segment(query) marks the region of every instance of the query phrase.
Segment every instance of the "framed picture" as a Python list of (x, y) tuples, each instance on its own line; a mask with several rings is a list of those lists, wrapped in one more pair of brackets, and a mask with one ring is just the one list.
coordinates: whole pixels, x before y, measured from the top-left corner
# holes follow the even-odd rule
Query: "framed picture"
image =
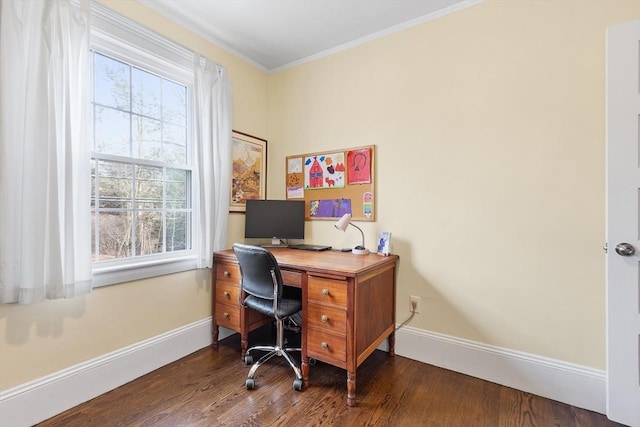
[(232, 133), (232, 168), (230, 200), (229, 212), (246, 212), (246, 200), (251, 199), (266, 199), (266, 194), (267, 140), (234, 130)]
[(377, 248), (377, 253), (380, 255), (385, 255), (385, 256), (390, 254), (391, 234), (391, 232), (382, 231), (384, 232), (380, 232)]

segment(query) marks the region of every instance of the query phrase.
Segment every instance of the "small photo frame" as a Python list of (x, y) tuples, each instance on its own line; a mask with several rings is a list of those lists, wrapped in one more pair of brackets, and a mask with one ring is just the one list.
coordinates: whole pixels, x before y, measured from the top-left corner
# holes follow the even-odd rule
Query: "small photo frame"
[(379, 237), (377, 247), (377, 254), (385, 256), (390, 254), (391, 232), (381, 231)]
[(233, 129), (232, 136), (232, 170), (230, 200), (229, 212), (246, 212), (246, 200), (251, 199), (266, 199), (266, 188), (267, 144), (267, 140), (250, 135)]

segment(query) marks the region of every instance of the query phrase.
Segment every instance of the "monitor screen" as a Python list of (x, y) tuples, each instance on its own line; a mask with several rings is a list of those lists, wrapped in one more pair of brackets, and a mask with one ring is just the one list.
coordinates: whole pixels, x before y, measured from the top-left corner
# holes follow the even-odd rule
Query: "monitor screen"
[(305, 213), (305, 202), (302, 200), (264, 200), (248, 199), (246, 203), (245, 230), (245, 238), (255, 238), (304, 239)]

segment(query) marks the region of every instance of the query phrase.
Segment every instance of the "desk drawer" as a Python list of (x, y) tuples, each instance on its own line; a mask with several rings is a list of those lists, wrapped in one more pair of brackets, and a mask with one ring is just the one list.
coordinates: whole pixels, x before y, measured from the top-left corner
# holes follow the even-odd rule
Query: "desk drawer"
[(215, 298), (216, 302), (221, 303), (233, 305), (239, 305), (239, 299), (240, 289), (238, 285), (230, 285), (222, 283), (216, 283), (215, 288)]
[(215, 321), (216, 325), (228, 328), (236, 331), (240, 331), (240, 313), (241, 307), (238, 305), (231, 305), (216, 303), (215, 308)]
[(311, 304), (307, 305), (307, 319), (309, 326), (340, 334), (346, 334), (346, 311), (326, 306)]
[(218, 263), (216, 266), (216, 284), (221, 283), (225, 283), (233, 285), (239, 286), (241, 279), (241, 275), (239, 267), (237, 264), (225, 263)]
[(281, 273), (283, 280), (284, 284), (300, 288), (302, 285), (302, 274), (298, 271), (293, 271), (281, 269)]
[[(346, 362), (346, 337), (343, 335), (337, 335), (329, 333), (310, 327), (307, 330), (307, 351), (309, 357), (331, 363), (333, 361)], [(343, 365), (339, 363), (339, 367), (343, 367)]]
[(311, 301), (315, 301), (326, 304), (330, 304), (345, 308), (347, 305), (347, 293), (346, 282), (344, 281), (313, 276), (309, 276), (308, 281), (308, 299)]
[[(215, 324), (239, 332), (241, 331), (241, 314), (242, 310), (245, 310), (242, 306), (216, 303), (215, 308)], [(247, 321), (248, 321), (249, 331), (253, 330), (257, 327), (273, 321), (273, 317), (266, 316), (252, 309), (246, 309), (245, 316), (248, 316)]]

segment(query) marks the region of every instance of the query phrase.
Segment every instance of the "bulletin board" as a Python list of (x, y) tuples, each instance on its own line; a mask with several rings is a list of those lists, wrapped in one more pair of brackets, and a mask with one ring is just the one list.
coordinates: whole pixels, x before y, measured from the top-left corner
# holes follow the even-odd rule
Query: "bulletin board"
[(292, 200), (305, 199), (305, 219), (310, 220), (337, 220), (347, 213), (351, 213), (354, 220), (369, 221), (375, 221), (376, 207), (375, 176), (375, 145), (366, 146), (287, 156), (285, 164), (286, 172), (286, 198)]

